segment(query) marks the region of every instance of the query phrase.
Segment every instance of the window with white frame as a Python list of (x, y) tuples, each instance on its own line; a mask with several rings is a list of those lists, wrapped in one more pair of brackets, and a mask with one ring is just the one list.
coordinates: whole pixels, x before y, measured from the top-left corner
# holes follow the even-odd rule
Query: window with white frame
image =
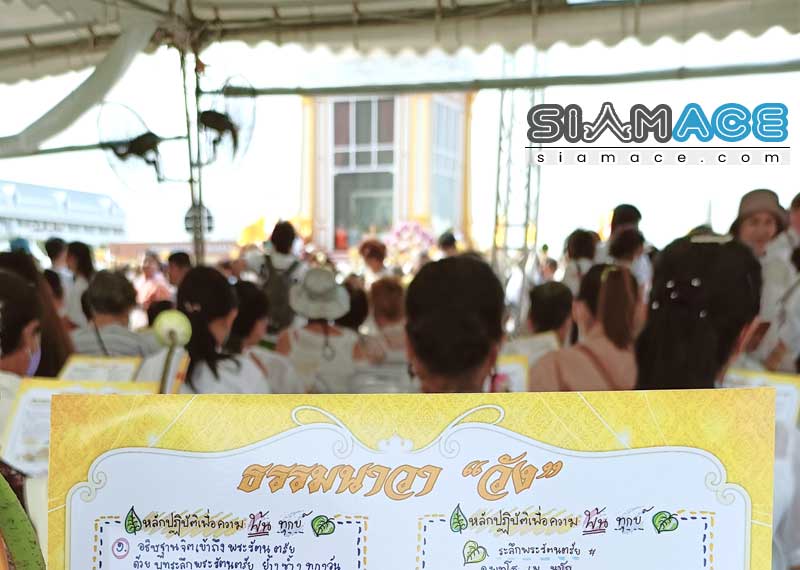
[(463, 161), (462, 137), (463, 107), (450, 99), (436, 97), (433, 102), (431, 190), (431, 219), (434, 232), (438, 234), (459, 226), (461, 220), (460, 193)]
[(393, 98), (379, 97), (358, 98), (333, 101), (333, 155), (334, 221), (337, 233), (346, 231), (348, 246), (356, 245), (366, 233), (388, 231), (392, 226), (394, 214), (394, 174), (395, 158), (394, 137), (395, 107)]

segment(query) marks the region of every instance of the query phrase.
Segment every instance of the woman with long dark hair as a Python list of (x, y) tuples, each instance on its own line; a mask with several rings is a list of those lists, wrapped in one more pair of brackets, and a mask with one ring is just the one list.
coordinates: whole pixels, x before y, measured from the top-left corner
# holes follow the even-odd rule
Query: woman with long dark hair
[(269, 303), (263, 290), (253, 283), (246, 281), (238, 281), (234, 286), (239, 305), (238, 315), (234, 321), (226, 345), (227, 350), (251, 361), (259, 370), (270, 386), (273, 393), (302, 393), (304, 388), (297, 379), (292, 364), (286, 357), (261, 347), (260, 343), (266, 336), (269, 323)]
[[(762, 268), (752, 249), (726, 236), (699, 236), (677, 240), (669, 245), (661, 254), (655, 270), (647, 323), (638, 340), (636, 352), (639, 365), (638, 388), (650, 390), (665, 389), (710, 389), (722, 384), (727, 368), (744, 348), (757, 327), (762, 291)], [(773, 528), (773, 570), (800, 569), (800, 495), (797, 491), (797, 484), (800, 479), (800, 437), (793, 419), (776, 423)]]
[(529, 372), (529, 391), (567, 391), (620, 390), (633, 389), (636, 379), (636, 364), (633, 349), (637, 326), (641, 316), (640, 288), (630, 270), (614, 265), (600, 264), (592, 267), (583, 278), (574, 304), (573, 315), (580, 333), (580, 341), (574, 346), (545, 354)]
[(651, 294), (647, 322), (638, 340), (636, 350), (639, 364), (638, 387), (642, 389), (672, 389), (711, 388), (724, 373), (730, 359), (742, 349), (742, 341), (759, 312), (762, 283), (761, 267), (755, 256), (742, 244), (726, 238), (704, 236), (677, 240), (662, 252), (657, 266)]
[(186, 383), (187, 388), (197, 393), (271, 393), (270, 387), (259, 370), (251, 362), (223, 349), (238, 313), (238, 302), (234, 288), (220, 272), (213, 268), (201, 266), (194, 268), (187, 273), (178, 290), (177, 297), (178, 309), (186, 314), (192, 325), (191, 339), (186, 347), (190, 360)]
[[(33, 284), (14, 272), (0, 269), (0, 328), (0, 418), (4, 421), (8, 418), (23, 376), (31, 376), (31, 370), (36, 368), (36, 355), (40, 353), (40, 327), (41, 309), (38, 292)], [(4, 477), (21, 499), (24, 482), (24, 475), (0, 461), (0, 477)], [(5, 426), (0, 423), (0, 440), (2, 440)]]
[(41, 313), (40, 323), (41, 333), (41, 345), (39, 351), (34, 354), (35, 367), (32, 363), (27, 376), (48, 377), (57, 377), (70, 355), (74, 352), (74, 346), (62, 319), (59, 315), (54, 302), (52, 290), (38, 269), (35, 260), (31, 255), (21, 251), (0, 253), (0, 268), (14, 273), (22, 278), (35, 289)]
[(86, 244), (78, 241), (69, 243), (67, 250), (67, 265), (74, 278), (73, 282), (68, 289), (66, 300), (66, 319), (70, 327), (75, 328), (86, 326), (88, 322), (82, 308), (81, 297), (88, 288), (89, 284), (95, 272), (92, 249)]

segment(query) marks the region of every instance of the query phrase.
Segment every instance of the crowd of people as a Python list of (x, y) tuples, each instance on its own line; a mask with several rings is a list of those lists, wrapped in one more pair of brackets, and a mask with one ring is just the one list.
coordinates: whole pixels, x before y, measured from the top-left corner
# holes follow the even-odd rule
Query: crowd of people
[[(182, 391), (194, 393), (259, 393), (478, 392), (508, 389), (498, 379), (498, 361), (504, 353), (524, 356), (528, 363), (528, 391), (712, 389), (724, 386), (730, 368), (798, 373), (800, 352), (800, 194), (785, 212), (774, 192), (758, 189), (742, 197), (737, 218), (725, 234), (701, 225), (657, 252), (640, 231), (641, 213), (628, 203), (615, 208), (608, 240), (581, 228), (568, 237), (561, 260), (539, 258), (527, 280), (534, 284), (525, 297), (526, 323), (509, 336), (508, 290), (479, 252), (462, 251), (451, 231), (441, 237), (434, 259), (421, 264), (410, 282), (387, 264), (387, 246), (374, 236), (362, 243), (363, 272), (339, 275), (330, 260), (297, 256), (297, 234), (289, 222), (278, 222), (264, 248), (246, 248), (239, 259), (215, 266), (194, 266), (187, 252), (174, 252), (164, 263), (154, 254), (145, 254), (138, 272), (97, 270), (89, 245), (52, 238), (44, 245), (52, 266), (43, 272), (25, 250), (0, 253), (0, 406), (7, 407), (22, 376), (56, 377), (71, 354), (159, 358), (164, 350), (151, 330), (133, 331), (130, 324), (132, 311), (144, 311), (150, 326), (164, 310), (180, 310), (191, 322), (192, 334), (185, 349), (190, 361)], [(800, 452), (796, 426), (779, 426), (776, 456), (775, 569), (800, 569)]]

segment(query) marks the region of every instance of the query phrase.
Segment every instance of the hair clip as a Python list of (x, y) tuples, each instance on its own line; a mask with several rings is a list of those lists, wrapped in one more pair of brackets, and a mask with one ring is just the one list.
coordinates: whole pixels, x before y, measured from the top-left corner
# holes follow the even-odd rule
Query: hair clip
[(187, 313), (198, 313), (202, 311), (202, 307), (201, 305), (196, 303), (194, 304), (189, 302), (185, 302), (184, 307)]
[(707, 243), (716, 244), (722, 245), (733, 241), (733, 236), (729, 235), (705, 234), (707, 235), (698, 235), (690, 237), (690, 242), (696, 244), (703, 244)]
[(608, 265), (603, 271), (601, 275), (601, 283), (604, 283), (607, 279), (609, 274), (619, 271), (622, 271), (620, 267), (616, 265)]

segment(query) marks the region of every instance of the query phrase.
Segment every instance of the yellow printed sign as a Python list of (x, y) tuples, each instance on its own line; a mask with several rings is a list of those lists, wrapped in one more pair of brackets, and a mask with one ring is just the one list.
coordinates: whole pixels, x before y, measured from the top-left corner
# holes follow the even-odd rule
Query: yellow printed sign
[(755, 371), (734, 369), (727, 372), (724, 382), (725, 387), (732, 388), (769, 386), (776, 389), (776, 418), (787, 423), (800, 420), (800, 375), (794, 374), (771, 373), (764, 371)]
[(598, 570), (770, 570), (775, 395), (772, 388), (738, 390), (520, 394), (305, 396), (137, 396), (132, 398), (64, 396), (54, 398), (49, 496), (49, 570), (104, 570), (177, 568), (375, 570), (519, 569)]
[(158, 392), (158, 383), (144, 383), (81, 381), (70, 381), (32, 378), (22, 380), (9, 416), (6, 421), (2, 449), (2, 459), (16, 469), (33, 477), (47, 474), (50, 437), (50, 410), (52, 397), (56, 394), (114, 394), (137, 393), (153, 394)]
[(143, 359), (139, 357), (98, 357), (79, 355), (72, 355), (66, 362), (59, 375), (59, 379), (74, 381), (115, 381), (130, 382), (134, 381)]
[(529, 364), (527, 356), (515, 354), (499, 355), (497, 366), (497, 377), (488, 391), (497, 392), (523, 392), (527, 391)]

